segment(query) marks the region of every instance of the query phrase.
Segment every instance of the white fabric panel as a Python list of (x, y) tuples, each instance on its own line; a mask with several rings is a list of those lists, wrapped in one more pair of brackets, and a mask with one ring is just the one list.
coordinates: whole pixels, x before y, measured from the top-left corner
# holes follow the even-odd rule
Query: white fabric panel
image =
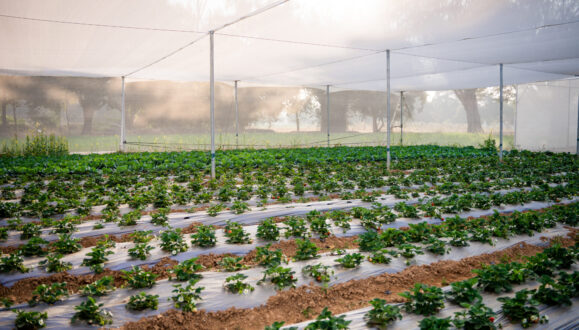
[(558, 152), (568, 152), (575, 153), (577, 144), (577, 124), (579, 89), (579, 79), (519, 85), (518, 87), (518, 98), (516, 116), (516, 148), (538, 151), (548, 150)]

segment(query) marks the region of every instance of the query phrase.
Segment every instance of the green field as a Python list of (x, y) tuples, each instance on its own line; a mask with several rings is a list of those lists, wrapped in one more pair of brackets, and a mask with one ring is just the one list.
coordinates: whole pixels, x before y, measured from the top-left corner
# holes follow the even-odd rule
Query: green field
[[(127, 137), (127, 151), (193, 150), (191, 149), (210, 150), (210, 136), (206, 134), (181, 134), (177, 135), (131, 135)], [(327, 146), (327, 137), (324, 133), (249, 133), (241, 134), (238, 139), (240, 148), (261, 148)], [(437, 145), (460, 146), (477, 146), (490, 136), (486, 134), (455, 133), (404, 133), (403, 145)], [(70, 152), (90, 152), (117, 151), (119, 147), (119, 135), (110, 135), (108, 136), (74, 136), (68, 137)], [(330, 136), (330, 142), (332, 146), (341, 145), (386, 145), (386, 133), (367, 133), (363, 134), (351, 133), (337, 133)], [(237, 146), (235, 134), (217, 134), (215, 139), (217, 149), (231, 149)], [(503, 137), (505, 149), (512, 149), (514, 135), (508, 135)], [(392, 133), (391, 140), (391, 145), (400, 145), (400, 133)], [(498, 136), (494, 138), (498, 141)]]

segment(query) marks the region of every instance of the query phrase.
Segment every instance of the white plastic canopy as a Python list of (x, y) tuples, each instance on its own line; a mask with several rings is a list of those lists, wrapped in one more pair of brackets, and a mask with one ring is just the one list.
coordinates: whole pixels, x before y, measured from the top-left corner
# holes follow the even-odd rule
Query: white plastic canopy
[(442, 90), (494, 86), (498, 85), (498, 64), (504, 63), (504, 84), (510, 84), (560, 79), (579, 75), (579, 2), (558, 0), (413, 0), (406, 1), (380, 0), (210, 0), (104, 0), (100, 1), (78, 0), (0, 0), (0, 74), (39, 76), (125, 77), (132, 79), (209, 81), (209, 31), (215, 31), (215, 81), (302, 86), (326, 86), (342, 89), (386, 90), (386, 49), (391, 51), (391, 90)]

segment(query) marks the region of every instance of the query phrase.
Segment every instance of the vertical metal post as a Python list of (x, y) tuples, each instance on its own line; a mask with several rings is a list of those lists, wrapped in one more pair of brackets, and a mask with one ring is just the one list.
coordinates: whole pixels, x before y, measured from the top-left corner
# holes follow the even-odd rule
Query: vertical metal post
[(400, 91), (400, 144), (402, 147), (403, 143), (403, 91)]
[(513, 148), (517, 148), (517, 126), (518, 106), (518, 85), (515, 85), (515, 100), (514, 119), (514, 137)]
[(236, 122), (235, 126), (236, 148), (240, 147), (239, 146), (238, 136), (239, 134), (239, 122), (238, 103), (238, 80), (234, 80), (234, 87), (235, 107), (235, 120)]
[(576, 155), (579, 155), (579, 96), (578, 98), (578, 118), (577, 135), (577, 140), (576, 151)]
[(120, 151), (123, 152), (125, 151), (125, 145), (126, 141), (125, 134), (126, 117), (125, 98), (125, 78), (123, 75), (122, 79), (122, 83), (121, 104), (121, 117), (120, 138)]
[(499, 155), (499, 159), (502, 163), (503, 157), (503, 65), (501, 62), (500, 67), (500, 93), (499, 91), (500, 99), (500, 134)]
[(326, 93), (327, 101), (326, 99), (327, 117), (327, 147), (330, 147), (330, 85), (326, 85)]
[(386, 124), (387, 132), (387, 170), (390, 170), (391, 158), (390, 152), (391, 134), (390, 129), (391, 131), (390, 124), (390, 114), (391, 110), (390, 97), (390, 50), (386, 50), (387, 64), (386, 73), (387, 77), (387, 126)]
[(211, 178), (215, 180), (215, 133), (214, 110), (214, 31), (210, 31), (210, 119), (211, 125), (210, 129), (211, 137)]

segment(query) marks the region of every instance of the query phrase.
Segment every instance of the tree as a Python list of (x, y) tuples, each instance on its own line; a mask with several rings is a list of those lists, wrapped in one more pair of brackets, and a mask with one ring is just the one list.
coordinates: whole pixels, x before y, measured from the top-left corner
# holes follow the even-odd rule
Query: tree
[[(481, 133), (482, 131), (481, 119), (479, 111), (479, 106), (485, 96), (489, 96), (494, 99), (499, 99), (500, 92), (498, 87), (487, 87), (489, 88), (455, 90), (454, 93), (461, 102), (466, 113), (467, 123), (467, 133)], [(503, 91), (503, 102), (513, 104), (516, 100), (516, 90), (514, 86), (504, 86)]]

